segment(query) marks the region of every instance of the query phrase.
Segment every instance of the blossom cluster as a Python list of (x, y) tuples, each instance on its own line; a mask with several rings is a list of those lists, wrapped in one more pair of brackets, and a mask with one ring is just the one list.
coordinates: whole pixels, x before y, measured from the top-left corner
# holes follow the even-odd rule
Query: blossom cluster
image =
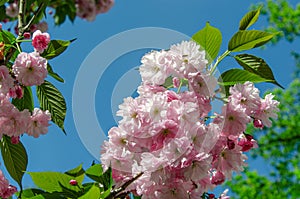
[[(218, 92), (217, 80), (211, 73), (206, 54), (197, 43), (190, 41), (184, 41), (181, 43), (171, 46), (169, 50), (153, 51), (143, 56), (139, 70), (143, 82), (138, 88), (138, 98), (127, 97), (119, 107), (117, 115), (121, 117), (117, 127), (113, 127), (108, 131), (109, 140), (105, 141), (101, 153), (101, 161), (105, 168), (111, 167), (113, 171), (113, 177), (117, 185), (132, 178), (141, 172), (143, 175), (130, 185), (127, 189), (138, 195), (142, 195), (142, 199), (187, 198), (198, 198), (204, 193), (223, 183), (226, 179), (230, 179), (233, 171), (242, 172), (247, 156), (243, 153), (258, 145), (251, 135), (245, 133), (247, 125), (251, 122), (257, 127), (270, 126), (271, 122), (270, 118), (276, 118), (277, 107), (279, 102), (273, 99), (274, 95), (268, 94), (263, 100), (259, 95), (259, 91), (250, 81), (230, 87), (228, 98), (221, 99), (223, 103), (221, 111), (212, 113), (212, 102), (220, 98)], [(225, 193), (224, 198), (228, 198)]]
[(18, 143), (18, 137), (24, 133), (34, 137), (39, 137), (40, 134), (46, 134), (48, 130), (49, 122), (51, 118), (49, 111), (43, 111), (38, 108), (34, 108), (31, 113), (28, 109), (20, 110), (11, 103), (11, 99), (21, 99), (23, 96), (23, 89), (27, 86), (34, 86), (41, 85), (48, 73), (47, 68), (47, 61), (45, 58), (41, 57), (39, 53), (46, 49), (49, 42), (49, 37), (48, 33), (42, 33), (39, 31), (35, 31), (32, 42), (35, 51), (30, 53), (23, 52), (19, 53), (10, 70), (4, 65), (0, 65), (0, 136), (5, 135), (10, 136), (13, 143)]
[(5, 199), (11, 197), (16, 191), (17, 193), (17, 188), (14, 186), (9, 184), (8, 180), (6, 179), (1, 170), (0, 171), (0, 197)]
[(77, 13), (76, 11), (76, 13), (78, 17), (91, 21), (95, 20), (97, 14), (99, 14), (107, 12), (114, 4), (114, 0), (76, 0), (75, 3)]

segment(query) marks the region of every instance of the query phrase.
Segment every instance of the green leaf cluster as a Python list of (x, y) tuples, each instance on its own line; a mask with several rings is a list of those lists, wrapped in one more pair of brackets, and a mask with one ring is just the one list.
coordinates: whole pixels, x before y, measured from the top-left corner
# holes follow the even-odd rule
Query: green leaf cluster
[[(37, 198), (46, 199), (62, 199), (69, 198), (88, 199), (92, 198), (98, 199), (107, 198), (110, 194), (112, 190), (113, 181), (112, 180), (112, 172), (111, 168), (104, 172), (100, 164), (94, 164), (86, 170), (82, 169), (82, 164), (75, 168), (68, 171), (62, 173), (58, 172), (28, 172), (32, 179), (35, 184), (38, 188), (32, 188), (26, 189), (19, 193), (22, 198), (29, 199)], [(94, 181), (95, 182), (84, 182), (85, 176)], [(76, 180), (78, 185), (71, 185), (69, 180)]]
[(235, 61), (243, 68), (241, 69), (236, 68), (223, 72), (219, 78), (219, 85), (223, 86), (227, 96), (228, 94), (229, 87), (238, 83), (243, 83), (247, 81), (251, 81), (255, 83), (268, 82), (275, 84), (280, 87), (282, 87), (275, 79), (272, 71), (266, 61), (259, 57), (249, 54), (241, 54), (231, 55), (235, 53), (248, 50), (262, 46), (271, 40), (277, 33), (273, 33), (257, 30), (249, 30), (247, 29), (256, 22), (260, 14), (261, 6), (257, 9), (249, 12), (240, 20), (239, 29), (231, 38), (228, 44), (227, 50), (221, 56), (217, 58), (220, 49), (222, 41), (222, 37), (221, 33), (217, 28), (213, 27), (208, 23), (206, 25), (202, 30), (193, 35), (192, 39), (198, 43), (206, 52), (207, 58), (211, 62), (217, 57), (215, 64), (211, 67), (211, 73), (213, 73), (218, 65), (225, 57), (229, 56), (234, 57)]

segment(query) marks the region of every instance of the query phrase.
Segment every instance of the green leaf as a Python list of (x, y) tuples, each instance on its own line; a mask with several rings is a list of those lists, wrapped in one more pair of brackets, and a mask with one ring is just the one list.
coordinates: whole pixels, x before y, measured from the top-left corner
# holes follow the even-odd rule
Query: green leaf
[(41, 55), (41, 56), (47, 59), (51, 59), (58, 56), (59, 55), (64, 52), (67, 48), (75, 39), (67, 41), (59, 40), (51, 40), (49, 44), (48, 43), (48, 47)]
[(103, 171), (102, 166), (101, 164), (94, 164), (94, 165), (87, 169), (85, 173), (88, 177), (96, 181), (97, 182), (101, 182), (101, 176), (103, 175)]
[(45, 82), (41, 85), (36, 87), (37, 89), (37, 96), (42, 110), (48, 110), (51, 114), (51, 118), (54, 123), (63, 130), (64, 134), (65, 133), (64, 126), (64, 122), (66, 114), (66, 105), (65, 100), (63, 96), (57, 88), (49, 82), (45, 80)]
[(79, 199), (91, 199), (91, 198), (95, 199), (99, 199), (101, 195), (100, 194), (100, 189), (98, 185), (97, 184), (93, 184), (93, 185), (85, 194), (78, 198)]
[(261, 46), (269, 41), (273, 38), (274, 34), (269, 33), (267, 32), (255, 30), (241, 30), (243, 31), (238, 31), (231, 39), (229, 42), (228, 46), (228, 50), (233, 52), (244, 51), (242, 50), (247, 50)]
[(1, 6), (8, 2), (10, 0), (0, 0), (0, 6)]
[(22, 191), (22, 179), (27, 167), (28, 161), (27, 153), (22, 143), (20, 142), (17, 144), (12, 144), (11, 142), (11, 138), (5, 135), (4, 134), (1, 140), (1, 152), (4, 163), (7, 170), (10, 175), (19, 185)]
[(270, 80), (268, 80), (255, 74), (245, 70), (239, 69), (231, 69), (223, 73), (222, 74), (219, 79), (219, 84), (224, 86), (233, 85), (237, 83), (243, 83), (247, 81), (250, 81), (254, 83), (266, 82), (270, 82)]
[(69, 175), (70, 176), (74, 177), (75, 181), (76, 179), (78, 183), (81, 184), (84, 178), (85, 172), (83, 168), (82, 169), (82, 164), (80, 165), (79, 166), (75, 168), (65, 172), (65, 174)]
[(239, 27), (239, 30), (245, 30), (247, 29), (256, 22), (260, 14), (261, 7), (259, 7), (259, 9), (252, 11), (249, 12), (241, 19)]
[(43, 190), (51, 193), (54, 192), (63, 192), (64, 187), (75, 192), (79, 192), (82, 190), (77, 186), (73, 186), (69, 184), (69, 181), (74, 178), (73, 177), (66, 174), (61, 173), (57, 172), (28, 172), (36, 186)]
[(60, 82), (64, 83), (64, 79), (58, 75), (58, 74), (54, 72), (50, 64), (47, 64), (47, 66), (48, 74), (52, 77)]
[(192, 39), (196, 42), (206, 51), (207, 57), (207, 58), (210, 62), (216, 58), (219, 52), (221, 46), (222, 40), (222, 35), (220, 31), (216, 28), (212, 26), (210, 26), (209, 22), (207, 22), (205, 28), (204, 28), (196, 33), (192, 36)]
[(12, 100), (12, 104), (16, 106), (19, 110), (20, 111), (24, 111), (22, 110), (27, 109), (31, 112), (33, 111), (34, 107), (33, 97), (31, 87), (24, 87), (23, 90), (23, 97), (20, 99), (17, 98), (13, 99)]
[(240, 54), (235, 56), (234, 57), (239, 64), (246, 70), (250, 72), (258, 75), (261, 77), (266, 79), (282, 88), (283, 88), (275, 79), (272, 71), (268, 64), (261, 58), (257, 57), (253, 55), (247, 54)]
[(105, 191), (106, 190), (111, 189), (113, 184), (112, 171), (111, 167), (110, 167), (106, 170), (108, 171), (105, 171), (101, 177), (100, 182), (103, 186)]

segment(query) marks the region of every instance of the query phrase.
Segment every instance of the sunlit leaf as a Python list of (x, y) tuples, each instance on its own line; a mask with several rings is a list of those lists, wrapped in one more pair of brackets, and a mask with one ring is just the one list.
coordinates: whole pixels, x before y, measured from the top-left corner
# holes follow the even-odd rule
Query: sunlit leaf
[(219, 52), (221, 46), (222, 40), (222, 35), (220, 31), (216, 28), (210, 25), (209, 22), (207, 22), (205, 28), (204, 28), (196, 33), (192, 36), (192, 39), (200, 45), (206, 52), (207, 57), (210, 62), (216, 58)]
[(249, 12), (241, 19), (239, 27), (240, 30), (245, 30), (247, 29), (256, 22), (260, 14), (261, 6), (259, 9), (252, 11)]
[(258, 47), (263, 45), (269, 41), (273, 38), (274, 34), (269, 33), (267, 32), (255, 30), (242, 30), (244, 31), (239, 31), (233, 36), (229, 42), (228, 46), (228, 50), (234, 52), (242, 51), (247, 50)]

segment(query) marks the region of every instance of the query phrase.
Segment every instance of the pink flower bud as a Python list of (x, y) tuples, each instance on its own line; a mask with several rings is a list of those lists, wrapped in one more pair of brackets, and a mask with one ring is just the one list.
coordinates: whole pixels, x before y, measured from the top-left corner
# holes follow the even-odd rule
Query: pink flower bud
[(260, 128), (261, 130), (264, 126), (261, 120), (257, 119), (254, 119), (253, 122), (253, 124), (255, 128)]
[(20, 136), (12, 136), (11, 139), (11, 143), (14, 144), (18, 144), (20, 141)]
[(2, 23), (0, 23), (0, 30), (2, 30)]
[(78, 184), (77, 180), (72, 179), (72, 180), (69, 181), (69, 184), (73, 186), (76, 186)]
[(31, 35), (29, 32), (25, 32), (23, 35), (25, 39), (30, 39)]
[(214, 199), (215, 197), (215, 195), (211, 193), (212, 194), (208, 194), (209, 199)]

